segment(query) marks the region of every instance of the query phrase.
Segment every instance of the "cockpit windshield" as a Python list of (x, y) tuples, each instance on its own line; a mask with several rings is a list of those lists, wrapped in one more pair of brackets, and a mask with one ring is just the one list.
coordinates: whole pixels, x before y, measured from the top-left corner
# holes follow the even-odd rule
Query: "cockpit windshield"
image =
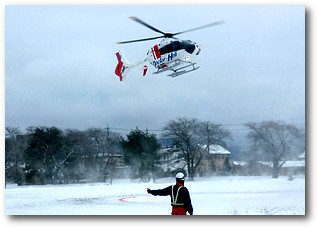
[(185, 51), (191, 54), (194, 52), (195, 48), (195, 44), (193, 42), (184, 40), (183, 39), (182, 43), (184, 47)]
[(182, 40), (184, 41), (174, 41), (166, 45), (159, 49), (160, 54), (163, 55), (167, 53), (174, 52), (172, 51), (177, 51), (183, 49), (185, 49), (185, 51), (191, 54), (194, 52), (195, 48), (195, 44), (194, 44), (190, 41), (186, 41)]

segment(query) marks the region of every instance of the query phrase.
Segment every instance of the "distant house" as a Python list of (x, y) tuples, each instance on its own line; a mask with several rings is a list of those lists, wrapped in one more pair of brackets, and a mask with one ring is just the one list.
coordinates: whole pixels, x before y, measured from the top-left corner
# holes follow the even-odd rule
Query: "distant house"
[[(195, 173), (201, 176), (220, 175), (226, 175), (230, 174), (233, 170), (233, 161), (228, 157), (231, 153), (220, 145), (209, 145), (211, 147), (203, 146), (201, 152), (203, 157), (198, 166)], [(160, 159), (160, 168), (162, 168), (166, 176), (170, 175), (175, 172), (181, 170), (187, 171), (187, 166), (186, 162), (184, 158), (184, 154), (182, 150), (175, 146), (169, 145), (164, 147), (159, 151)]]
[(170, 176), (170, 174), (174, 173), (179, 170), (185, 170), (187, 169), (183, 151), (179, 148), (175, 146), (167, 146), (159, 150), (160, 161), (159, 159), (160, 165), (160, 167), (163, 171), (165, 176)]
[(228, 175), (232, 173), (234, 164), (233, 163), (232, 159), (229, 159), (231, 152), (230, 152), (221, 146), (216, 144), (215, 144), (208, 146), (202, 146), (203, 158), (198, 168), (198, 172), (200, 176), (219, 175)]
[(288, 176), (292, 175), (305, 174), (305, 152), (304, 152), (298, 156), (297, 160), (287, 161), (285, 161), (280, 170), (280, 175), (288, 175)]
[[(272, 175), (273, 165), (274, 164), (270, 161), (257, 161), (253, 160), (248, 162), (244, 161), (235, 161), (234, 164), (234, 173), (238, 175), (249, 175), (253, 176), (266, 175)], [(293, 160), (284, 161), (280, 162), (281, 167), (279, 171), (279, 175), (284, 175), (288, 176), (292, 175), (305, 174), (305, 152), (303, 152), (303, 153), (299, 155), (297, 159)]]
[(270, 167), (272, 163), (273, 162), (263, 161), (258, 161), (253, 160), (249, 161), (236, 161), (234, 162), (233, 173), (234, 175), (253, 176), (271, 175), (272, 173), (272, 168)]

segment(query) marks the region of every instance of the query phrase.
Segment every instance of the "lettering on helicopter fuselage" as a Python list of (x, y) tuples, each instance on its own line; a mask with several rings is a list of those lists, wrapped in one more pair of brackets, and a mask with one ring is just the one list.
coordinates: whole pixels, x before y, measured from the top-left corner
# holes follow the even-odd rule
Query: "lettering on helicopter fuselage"
[(174, 57), (175, 58), (177, 56), (177, 52), (172, 52), (174, 53), (170, 53), (166, 56), (168, 57), (162, 57), (158, 59), (153, 61), (153, 65), (156, 67), (159, 67), (157, 66), (165, 62), (166, 61), (172, 61)]

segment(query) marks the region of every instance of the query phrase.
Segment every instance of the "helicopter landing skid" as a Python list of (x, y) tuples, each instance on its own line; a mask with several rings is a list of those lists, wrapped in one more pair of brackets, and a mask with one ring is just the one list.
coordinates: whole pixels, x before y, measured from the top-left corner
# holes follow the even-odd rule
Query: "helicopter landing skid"
[[(199, 67), (194, 65), (197, 63), (188, 62), (184, 61), (176, 60), (174, 64), (168, 67), (164, 68), (159, 68), (158, 71), (153, 73), (154, 74), (156, 74), (164, 72), (168, 70), (174, 71), (173, 72), (173, 73), (167, 75), (167, 76), (172, 77), (176, 77), (181, 75), (198, 69)], [(183, 65), (182, 67), (176, 68), (181, 65)], [(192, 67), (191, 69), (187, 69), (187, 68)], [(184, 65), (182, 64), (186, 64)]]
[[(171, 74), (166, 75), (168, 76), (174, 78), (172, 77), (176, 77), (184, 74), (198, 69), (199, 67), (200, 66), (195, 66), (195, 63), (190, 63), (192, 64), (189, 64), (180, 68), (172, 70), (171, 68), (171, 70), (175, 72)], [(192, 65), (192, 68), (191, 69), (187, 69), (185, 68), (191, 67)]]

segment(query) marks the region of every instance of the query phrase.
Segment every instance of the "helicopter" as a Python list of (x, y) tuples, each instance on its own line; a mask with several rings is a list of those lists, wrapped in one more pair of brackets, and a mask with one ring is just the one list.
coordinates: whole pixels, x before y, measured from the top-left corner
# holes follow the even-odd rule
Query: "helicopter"
[(162, 34), (161, 36), (118, 42), (116, 44), (123, 44), (153, 40), (162, 38), (160, 42), (151, 47), (148, 51), (146, 57), (134, 63), (130, 63), (123, 54), (119, 51), (115, 54), (117, 58), (118, 62), (114, 73), (123, 81), (128, 73), (133, 68), (140, 68), (144, 77), (147, 73), (148, 69), (147, 62), (158, 70), (152, 73), (157, 74), (168, 71), (172, 72), (166, 76), (175, 77), (197, 70), (200, 67), (196, 65), (197, 58), (201, 51), (201, 46), (190, 40), (182, 40), (174, 37), (174, 36), (185, 33), (218, 25), (225, 23), (223, 20), (214, 22), (209, 24), (198, 27), (175, 33), (166, 33), (150, 25), (136, 17), (128, 17), (131, 19), (141, 24), (158, 33)]

